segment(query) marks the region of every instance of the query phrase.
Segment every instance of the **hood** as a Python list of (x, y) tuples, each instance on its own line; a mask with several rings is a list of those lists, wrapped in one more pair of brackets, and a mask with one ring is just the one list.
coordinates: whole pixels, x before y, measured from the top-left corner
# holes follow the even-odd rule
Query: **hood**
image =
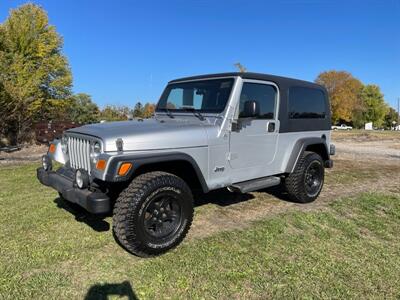
[(207, 135), (203, 124), (199, 122), (184, 120), (164, 120), (148, 119), (141, 121), (129, 121), (109, 122), (86, 125), (68, 130), (68, 132), (94, 136), (103, 140), (104, 146), (104, 151), (117, 151), (116, 144), (116, 140), (120, 137), (123, 141), (123, 151), (151, 150), (170, 149), (205, 146), (207, 145)]

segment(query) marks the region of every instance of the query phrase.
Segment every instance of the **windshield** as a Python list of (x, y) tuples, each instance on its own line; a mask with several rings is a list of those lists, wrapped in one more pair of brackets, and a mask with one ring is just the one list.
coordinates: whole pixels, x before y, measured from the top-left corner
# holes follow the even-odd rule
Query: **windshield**
[(184, 111), (193, 110), (201, 112), (219, 113), (223, 111), (229, 98), (232, 88), (234, 80), (232, 77), (228, 79), (200, 80), (198, 81), (178, 83), (173, 83), (168, 85), (162, 95), (158, 103), (156, 111)]

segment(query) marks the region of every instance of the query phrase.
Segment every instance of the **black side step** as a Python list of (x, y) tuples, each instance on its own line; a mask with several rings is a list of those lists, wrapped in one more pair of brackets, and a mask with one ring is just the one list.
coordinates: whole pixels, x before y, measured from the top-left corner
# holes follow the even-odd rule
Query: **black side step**
[(233, 184), (228, 188), (231, 190), (236, 190), (241, 192), (242, 193), (246, 193), (266, 188), (274, 186), (279, 185), (281, 181), (281, 177), (270, 176), (269, 177), (265, 177), (252, 180)]

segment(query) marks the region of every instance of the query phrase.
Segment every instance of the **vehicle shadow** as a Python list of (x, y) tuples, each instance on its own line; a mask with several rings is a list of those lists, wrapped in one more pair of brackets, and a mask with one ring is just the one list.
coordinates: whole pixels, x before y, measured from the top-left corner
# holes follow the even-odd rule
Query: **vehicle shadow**
[(116, 297), (125, 299), (134, 300), (138, 299), (133, 290), (131, 284), (127, 281), (117, 284), (108, 284), (110, 283), (102, 284), (96, 284), (90, 287), (84, 299), (87, 300), (106, 300), (111, 298), (116, 298)]
[(194, 202), (196, 207), (212, 203), (223, 207), (243, 202), (254, 199), (254, 195), (247, 193), (248, 194), (243, 194), (236, 192), (231, 192), (226, 189), (220, 189), (214, 190), (206, 194), (198, 192), (194, 194)]
[[(226, 189), (218, 189), (210, 192), (206, 194), (198, 193), (194, 194), (195, 206), (200, 206), (205, 205), (210, 203), (218, 205), (223, 207), (247, 201), (255, 198), (254, 194), (248, 193), (242, 194), (239, 192), (231, 192)], [(266, 193), (280, 200), (293, 203), (285, 189), (280, 185), (260, 190), (257, 192)]]
[(59, 197), (53, 200), (55, 204), (56, 204), (58, 208), (63, 209), (73, 215), (78, 222), (83, 222), (94, 230), (98, 232), (104, 232), (110, 230), (110, 225), (107, 221), (103, 220), (110, 215), (95, 215), (87, 213), (84, 209), (75, 204), (67, 202), (67, 201)]
[[(194, 193), (194, 203), (196, 208), (208, 204), (213, 204), (224, 207), (248, 201), (255, 198), (254, 194), (248, 193), (242, 194), (238, 192), (231, 192), (226, 189), (218, 189), (205, 194), (200, 192)], [(82, 208), (59, 197), (54, 200), (54, 202), (58, 208), (66, 210), (75, 217), (76, 221), (84, 223), (97, 232), (104, 232), (109, 231), (111, 226), (105, 219), (106, 218), (111, 216), (111, 212), (105, 215), (94, 215), (87, 212)], [(287, 192), (280, 186), (275, 186), (261, 191), (286, 202), (293, 202), (288, 196)]]
[(290, 198), (288, 193), (282, 185), (278, 185), (265, 189), (261, 190), (258, 192), (263, 192), (268, 194), (283, 201), (293, 203), (297, 203), (290, 199)]

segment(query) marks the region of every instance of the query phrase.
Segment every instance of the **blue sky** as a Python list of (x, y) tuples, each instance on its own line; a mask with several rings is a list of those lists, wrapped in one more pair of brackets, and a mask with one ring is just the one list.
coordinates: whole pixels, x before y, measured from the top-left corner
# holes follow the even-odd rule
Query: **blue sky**
[[(95, 102), (102, 106), (109, 104), (133, 106), (138, 100), (156, 102), (168, 80), (179, 77), (204, 73), (234, 71), (234, 63), (239, 61), (251, 71), (287, 76), (313, 81), (320, 71), (335, 69), (348, 71), (365, 83), (379, 84), (387, 100), (394, 108), (400, 95), (400, 0), (331, 1), (317, 0), (247, 1), (183, 1), (75, 0), (33, 0), (48, 12), (50, 21), (64, 38), (64, 51), (69, 60), (74, 78), (74, 91), (91, 94)], [(9, 10), (27, 2), (16, 0), (0, 0), (0, 22), (6, 18)]]

